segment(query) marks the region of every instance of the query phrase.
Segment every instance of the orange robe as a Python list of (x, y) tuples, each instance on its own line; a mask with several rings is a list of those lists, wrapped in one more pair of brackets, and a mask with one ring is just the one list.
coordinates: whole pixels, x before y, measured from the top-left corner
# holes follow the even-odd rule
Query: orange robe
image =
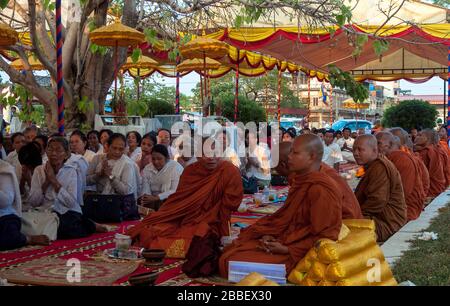
[(437, 146), (429, 145), (417, 152), (428, 170), (430, 179), (430, 185), (427, 197), (436, 197), (446, 189), (446, 175), (444, 172), (444, 166), (442, 163), (442, 158)]
[(420, 173), (421, 177), (424, 196), (425, 199), (428, 195), (430, 184), (430, 178), (428, 170), (423, 161), (420, 157), (418, 153), (414, 153), (412, 150), (405, 146), (401, 146), (400, 150), (407, 153), (412, 157), (413, 157), (417, 164), (420, 170)]
[(424, 203), (426, 198), (424, 191), (422, 180), (422, 169), (419, 163), (421, 162), (408, 153), (398, 150), (399, 151), (394, 151), (387, 157), (395, 166), (400, 173), (407, 210), (407, 217), (408, 221), (417, 219), (420, 215), (424, 207)]
[(440, 157), (443, 167), (445, 177), (446, 181), (445, 185), (446, 189), (450, 184), (450, 157), (448, 154), (448, 150), (440, 145), (437, 145), (436, 147)]
[(385, 157), (381, 156), (365, 167), (366, 169), (365, 173), (355, 190), (355, 194), (361, 207), (362, 213), (366, 218), (374, 220), (376, 227), (377, 241), (383, 242), (400, 229), (407, 222), (407, 210), (400, 175), (394, 164)]
[(441, 139), (439, 143), (442, 148), (447, 154), (450, 158), (450, 149), (447, 142), (448, 141), (442, 140)]
[[(333, 180), (325, 174), (316, 171), (308, 174), (296, 176), (284, 206), (271, 216), (265, 217), (241, 232), (240, 236), (228, 247), (224, 251), (219, 261), (220, 276), (227, 278), (229, 261), (241, 261), (280, 264), (285, 264), (288, 275), (300, 259), (304, 257), (318, 239), (325, 238), (337, 240), (342, 224), (342, 194)], [(260, 239), (266, 235), (273, 236), (282, 244), (288, 247), (289, 254), (271, 254), (259, 249)]]
[(333, 168), (324, 163), (321, 164), (320, 172), (328, 175), (336, 184), (339, 188), (343, 195), (342, 204), (342, 219), (362, 219), (363, 217), (360, 206), (352, 190), (346, 180), (340, 176), (338, 172)]
[(211, 231), (219, 236), (229, 235), (229, 223), (232, 212), (237, 210), (243, 198), (243, 189), (242, 180), (238, 169), (231, 162), (222, 161), (215, 170), (209, 171), (199, 162), (192, 164), (185, 169), (182, 175), (176, 192), (168, 198), (158, 211), (147, 215), (139, 224), (132, 228), (128, 232), (138, 246), (146, 248), (161, 248), (165, 250), (168, 257), (177, 258), (184, 258), (189, 248), (193, 236), (204, 236)]

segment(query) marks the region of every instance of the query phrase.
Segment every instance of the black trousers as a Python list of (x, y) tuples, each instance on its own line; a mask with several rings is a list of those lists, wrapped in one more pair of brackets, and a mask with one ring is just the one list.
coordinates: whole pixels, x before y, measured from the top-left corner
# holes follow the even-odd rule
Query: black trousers
[(95, 223), (91, 220), (85, 217), (80, 213), (73, 211), (69, 211), (62, 215), (57, 213), (60, 221), (58, 229), (57, 238), (60, 239), (70, 239), (81, 238), (86, 237), (92, 234), (96, 231), (96, 227)]
[(21, 220), (16, 214), (6, 215), (7, 216), (0, 217), (0, 251), (10, 250), (22, 247), (27, 244), (27, 240), (26, 236), (21, 233)]

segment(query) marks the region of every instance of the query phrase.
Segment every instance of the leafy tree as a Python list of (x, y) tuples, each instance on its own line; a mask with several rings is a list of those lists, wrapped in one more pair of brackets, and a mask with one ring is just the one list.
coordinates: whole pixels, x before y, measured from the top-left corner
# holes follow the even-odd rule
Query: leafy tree
[[(244, 96), (239, 96), (238, 120), (244, 123), (251, 122), (249, 121), (258, 122), (266, 122), (266, 116), (264, 108), (259, 104), (255, 101), (251, 100)], [(233, 122), (234, 120), (234, 96), (226, 96), (222, 101), (222, 115), (228, 119)]]
[(422, 129), (427, 128), (434, 128), (436, 125), (436, 121), (438, 114), (438, 112), (435, 107), (430, 104), (426, 101), (420, 100), (405, 100), (396, 105), (392, 106), (385, 111), (382, 122), (383, 126), (388, 127), (401, 127), (407, 130), (414, 128), (418, 128)]

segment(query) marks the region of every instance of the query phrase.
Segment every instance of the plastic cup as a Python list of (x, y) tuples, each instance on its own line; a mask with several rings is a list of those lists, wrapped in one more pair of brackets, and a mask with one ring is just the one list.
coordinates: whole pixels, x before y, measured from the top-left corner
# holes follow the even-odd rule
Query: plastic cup
[(254, 194), (253, 199), (254, 199), (254, 203), (257, 207), (261, 205), (262, 205), (263, 201), (263, 195), (261, 194)]
[(130, 248), (132, 240), (130, 236), (125, 235), (121, 234), (116, 234), (115, 237), (115, 246), (116, 250), (125, 251), (126, 251)]

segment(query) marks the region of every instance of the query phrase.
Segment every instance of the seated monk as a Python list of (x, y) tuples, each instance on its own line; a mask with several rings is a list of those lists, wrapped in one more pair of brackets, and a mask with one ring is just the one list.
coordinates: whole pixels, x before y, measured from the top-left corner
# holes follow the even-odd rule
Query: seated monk
[(365, 173), (355, 190), (355, 194), (359, 202), (364, 217), (370, 219), (374, 220), (376, 227), (377, 241), (383, 242), (396, 232), (406, 223), (407, 217), (407, 210), (400, 175), (393, 163), (389, 161), (386, 157), (379, 155), (376, 138), (372, 135), (362, 135), (357, 138), (354, 145), (354, 155), (356, 162), (360, 165), (364, 166)]
[(286, 186), (290, 184), (290, 180), (294, 175), (290, 174), (288, 163), (288, 156), (291, 150), (292, 142), (283, 141), (279, 145), (279, 152), (278, 165), (272, 170), (276, 170), (276, 175), (273, 174), (271, 184), (273, 186)]
[(379, 152), (387, 157), (395, 166), (400, 173), (407, 210), (407, 217), (408, 221), (417, 219), (420, 215), (424, 207), (424, 203), (426, 199), (426, 196), (423, 191), (420, 161), (416, 160), (412, 155), (400, 150), (399, 141), (396, 141), (397, 136), (393, 136), (390, 132), (378, 132), (376, 136), (378, 143), (378, 148)]
[(227, 278), (229, 261), (241, 261), (280, 264), (285, 264), (288, 275), (300, 259), (304, 257), (318, 239), (325, 238), (336, 240), (339, 234), (342, 224), (342, 194), (332, 179), (319, 171), (323, 153), (323, 146), (319, 137), (311, 134), (306, 134), (297, 137), (294, 141), (292, 149), (289, 155), (289, 169), (296, 174), (284, 206), (272, 215), (260, 219), (253, 225), (242, 231), (238, 238), (229, 246), (225, 249), (219, 261), (219, 269), (222, 277)]
[[(327, 175), (332, 178), (335, 183), (339, 188), (343, 195), (342, 200), (342, 219), (361, 219), (363, 218), (359, 204), (352, 190), (349, 185), (343, 177), (341, 177), (337, 171), (323, 162), (321, 162), (320, 170), (319, 171)], [(291, 172), (287, 162), (290, 149), (291, 149), (292, 143), (290, 142), (284, 142), (280, 144), (279, 157), (279, 163), (276, 169), (278, 173), (290, 178), (289, 179), (290, 185), (292, 185), (292, 182), (295, 177), (295, 173)], [(288, 145), (287, 147), (284, 145)]]
[(450, 156), (448, 153), (448, 147), (443, 146), (440, 142), (440, 139), (438, 133), (433, 130), (434, 132), (434, 141), (433, 143), (437, 149), (439, 153), (439, 155), (441, 159), (444, 170), (444, 174), (446, 181), (446, 187), (447, 189), (450, 185)]
[(443, 164), (443, 159), (437, 145), (435, 145), (436, 133), (433, 129), (426, 129), (419, 132), (415, 139), (414, 147), (414, 151), (418, 153), (419, 156), (422, 160), (427, 168), (430, 175), (430, 185), (428, 193), (428, 197), (435, 197), (442, 193), (446, 189), (447, 185), (445, 166), (449, 166)]
[(137, 225), (129, 230), (128, 234), (132, 237), (136, 245), (146, 248), (160, 248), (166, 251), (167, 257), (176, 258), (184, 258), (194, 236), (204, 237), (211, 232), (221, 237), (229, 234), (229, 223), (232, 212), (237, 210), (243, 198), (243, 186), (239, 171), (231, 162), (223, 160), (217, 157), (205, 157), (211, 156), (210, 151), (199, 157), (197, 162), (185, 168), (181, 176), (176, 192), (170, 196), (157, 212), (150, 213)]
[(401, 151), (408, 153), (412, 157), (413, 157), (417, 164), (420, 170), (420, 174), (422, 183), (424, 197), (426, 198), (428, 195), (430, 183), (430, 178), (428, 170), (421, 158), (413, 152), (413, 143), (411, 139), (409, 134), (404, 129), (397, 127), (390, 129), (390, 132), (400, 140), (399, 146)]
[(449, 140), (447, 132), (447, 127), (444, 125), (439, 128), (438, 137), (439, 135), (439, 143), (440, 145), (447, 154), (449, 157), (450, 155)]

